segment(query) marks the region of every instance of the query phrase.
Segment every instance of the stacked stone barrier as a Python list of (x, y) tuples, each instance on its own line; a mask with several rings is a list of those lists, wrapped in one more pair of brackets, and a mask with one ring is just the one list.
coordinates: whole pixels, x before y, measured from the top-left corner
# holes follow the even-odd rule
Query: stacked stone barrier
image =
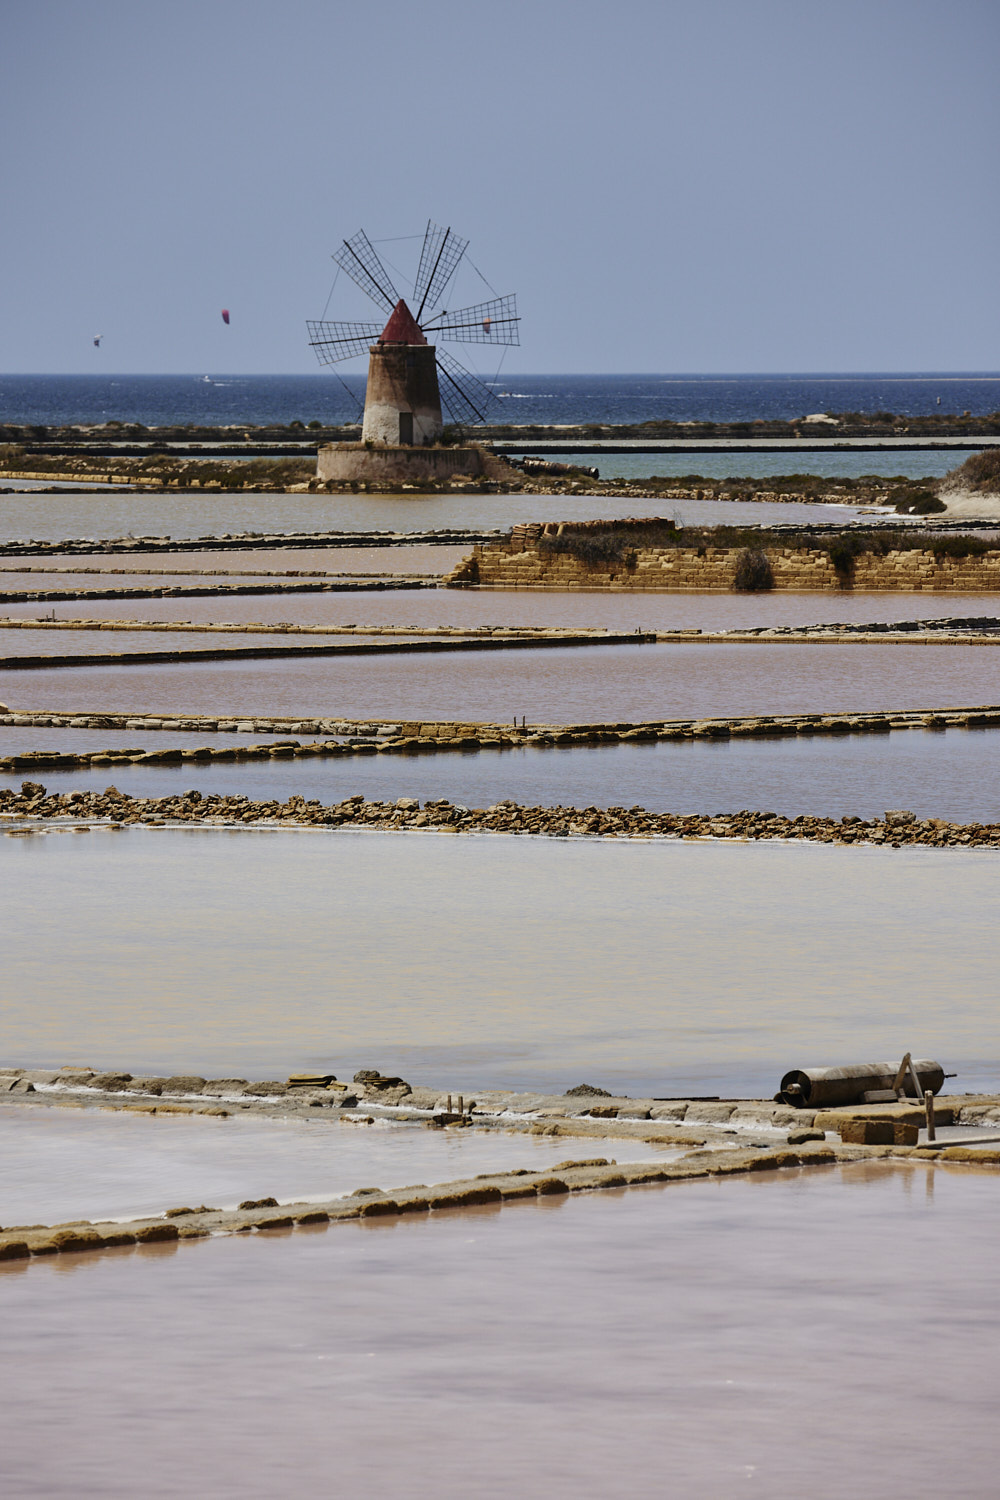
[[(446, 586), (521, 590), (660, 592), (732, 592), (741, 548), (705, 546), (697, 547), (635, 548), (633, 560), (592, 565), (566, 552), (547, 551), (524, 535), (534, 528), (518, 528), (510, 539), (479, 545), (445, 577)], [(937, 556), (930, 550), (891, 551), (882, 556), (862, 552), (854, 560), (852, 578), (847, 582), (823, 548), (763, 546), (770, 565), (774, 590), (842, 592), (847, 588), (854, 591), (1000, 592), (1000, 549), (961, 558)]]
[(909, 730), (988, 729), (1000, 727), (1000, 705), (857, 713), (791, 715), (557, 725), (487, 723), (463, 721), (400, 721), (183, 716), (4, 710), (0, 704), (0, 727), (131, 731), (147, 733), (264, 734), (282, 737), (268, 741), (153, 750), (138, 746), (89, 751), (34, 750), (0, 757), (0, 773), (106, 765), (255, 760), (269, 758), (347, 757), (380, 754), (414, 755), (522, 748), (598, 748), (616, 745), (748, 738), (753, 739), (880, 734)]

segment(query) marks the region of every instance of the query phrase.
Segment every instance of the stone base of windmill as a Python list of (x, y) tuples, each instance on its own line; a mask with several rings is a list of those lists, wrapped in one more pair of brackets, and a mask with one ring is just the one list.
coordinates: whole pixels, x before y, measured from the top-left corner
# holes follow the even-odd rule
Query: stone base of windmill
[(483, 450), (474, 446), (409, 446), (369, 445), (362, 443), (341, 443), (320, 447), (317, 456), (317, 479), (323, 483), (362, 483), (380, 486), (413, 483), (442, 482), (460, 476), (476, 479), (485, 473)]

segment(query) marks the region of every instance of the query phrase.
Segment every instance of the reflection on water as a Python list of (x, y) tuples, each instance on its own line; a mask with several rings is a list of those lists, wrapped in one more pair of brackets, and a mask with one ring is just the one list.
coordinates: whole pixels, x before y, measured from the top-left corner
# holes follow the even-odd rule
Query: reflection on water
[[(750, 808), (786, 814), (882, 816), (887, 808), (907, 808), (921, 817), (939, 817), (958, 822), (1000, 822), (1000, 736), (994, 731), (914, 731), (889, 735), (617, 745), (580, 749), (549, 747), (418, 756), (354, 756), (348, 759), (304, 758), (150, 766), (121, 765), (34, 771), (54, 793), (83, 787), (102, 791), (111, 779), (124, 794), (154, 797), (175, 795), (193, 785), (206, 794), (245, 795), (262, 802), (297, 795), (331, 804), (357, 792), (372, 800), (395, 801), (398, 797), (442, 798), (471, 807), (486, 807), (508, 798), (529, 805), (584, 807), (639, 804), (654, 811), (718, 813)], [(232, 745), (265, 737), (36, 729), (0, 731), (0, 746), (10, 755), (32, 748), (101, 749), (116, 743), (133, 747)], [(19, 786), (27, 770), (0, 772), (0, 785)]]
[(487, 1084), (561, 1091), (583, 1080), (633, 1095), (771, 1095), (786, 1068), (913, 1051), (960, 1070), (960, 1089), (1000, 1086), (1000, 1032), (994, 996), (1000, 940), (995, 919), (995, 854), (754, 844), (532, 840), (512, 837), (397, 837), (390, 834), (135, 830), (0, 841), (5, 891), (5, 1017), (1, 1061), (267, 1078), (318, 1067), (348, 1078), (361, 1066), (468, 1092)]
[(510, 1133), (475, 1131), (428, 1132), (421, 1126), (361, 1126), (242, 1118), (148, 1117), (105, 1109), (0, 1107), (4, 1177), (1, 1212), (3, 1225), (154, 1214), (181, 1204), (231, 1208), (247, 1197), (276, 1196), (281, 1202), (339, 1196), (362, 1186), (397, 1187), (419, 1181), (429, 1185), (485, 1172), (524, 1167), (538, 1171), (573, 1156), (609, 1155), (617, 1160), (667, 1159), (680, 1154), (629, 1140), (576, 1142)]
[(374, 1462), (429, 1500), (553, 1495), (593, 1500), (644, 1493), (766, 1500), (789, 1490), (789, 1475), (816, 1500), (855, 1494), (953, 1494), (988, 1500), (996, 1491), (995, 1389), (1000, 1377), (997, 1184), (988, 1176), (882, 1166), (677, 1185), (447, 1214), (342, 1224), (320, 1232), (218, 1239), (159, 1255), (60, 1256), (3, 1277), (5, 1358), (17, 1373), (3, 1405), (5, 1460), (13, 1493), (125, 1495), (171, 1496), (178, 1494), (177, 1433), (183, 1431), (183, 1467), (204, 1494), (261, 1497), (319, 1486), (370, 1487)]
[(264, 661), (248, 663), (186, 663), (182, 665), (89, 667), (65, 671), (39, 669), (0, 674), (0, 702), (24, 707), (95, 712), (238, 714), (502, 722), (524, 715), (534, 724), (636, 721), (688, 717), (943, 707), (1000, 703), (1000, 648), (992, 646), (862, 645), (684, 645), (543, 649), (463, 655)]

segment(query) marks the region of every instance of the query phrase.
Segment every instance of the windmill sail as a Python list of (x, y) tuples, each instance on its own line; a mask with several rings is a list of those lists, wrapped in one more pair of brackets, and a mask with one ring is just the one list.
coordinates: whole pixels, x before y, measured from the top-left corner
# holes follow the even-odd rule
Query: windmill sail
[(454, 234), (450, 227), (445, 229), (428, 219), (414, 290), (414, 300), (418, 308), (415, 319), (419, 322), (426, 306), (433, 308), (438, 305), (469, 243)]
[(424, 334), (438, 334), (449, 341), (514, 345), (519, 345), (518, 324), (519, 320), (516, 310), (516, 297), (512, 294), (483, 303), (464, 308), (452, 313), (442, 312), (423, 325)]
[(486, 421), (490, 407), (497, 399), (485, 384), (463, 366), (449, 351), (438, 348), (436, 352), (436, 361), (441, 378), (440, 387), (441, 402), (452, 422), (462, 425), (467, 425)]
[(320, 364), (330, 365), (368, 352), (369, 348), (380, 336), (382, 325), (375, 323), (307, 321), (310, 344), (316, 351)]
[(389, 275), (364, 231), (360, 230), (349, 240), (345, 240), (334, 254), (333, 259), (371, 299), (391, 312), (400, 298)]

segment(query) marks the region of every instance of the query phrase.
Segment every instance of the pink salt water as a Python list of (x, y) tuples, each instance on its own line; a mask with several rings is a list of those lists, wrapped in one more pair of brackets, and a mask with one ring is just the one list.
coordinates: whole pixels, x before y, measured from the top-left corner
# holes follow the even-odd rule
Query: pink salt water
[(756, 525), (832, 521), (841, 526), (865, 513), (856, 507), (676, 500), (646, 501), (627, 496), (449, 494), (445, 495), (207, 494), (200, 492), (85, 494), (60, 493), (41, 497), (29, 493), (6, 495), (0, 525), (0, 539), (52, 540), (137, 536), (188, 538), (246, 533), (273, 534), (366, 531), (412, 532), (447, 529), (493, 530), (525, 521), (576, 520), (619, 517), (659, 513), (691, 525)]
[(0, 1063), (45, 1066), (73, 1063), (131, 1071), (269, 1079), (319, 1067), (347, 1079), (362, 1066), (466, 1093), (489, 1085), (560, 1092), (583, 1081), (637, 1096), (703, 1094), (770, 1096), (788, 1067), (902, 1054), (940, 1057), (963, 1089), (1000, 1088), (1000, 1025), (995, 998), (1000, 936), (996, 920), (996, 852), (713, 842), (576, 840), (190, 828), (0, 839), (0, 874), (4, 881), (4, 1024)]
[[(708, 631), (839, 622), (892, 622), (911, 619), (996, 616), (1000, 613), (1000, 596), (993, 594), (782, 592), (764, 595), (663, 593), (494, 591), (433, 589), (300, 594), (192, 597), (162, 599), (70, 601), (52, 604), (34, 602), (2, 605), (4, 615), (35, 617), (53, 612), (58, 619), (128, 617), (143, 620), (289, 622), (312, 625), (357, 624), (478, 627), (531, 626), (603, 627), (613, 631), (698, 629)], [(417, 572), (444, 572), (443, 549), (427, 549), (433, 556), (405, 570)], [(395, 570), (396, 549), (387, 549), (383, 555), (387, 569)], [(50, 586), (36, 576), (33, 587)]]
[(381, 719), (510, 721), (516, 713), (532, 723), (609, 722), (688, 717), (921, 708), (1000, 703), (1000, 646), (689, 645), (563, 647), (482, 653), (224, 663), (25, 670), (0, 674), (0, 702), (36, 709), (177, 714), (376, 717)]
[(794, 1490), (822, 1500), (867, 1493), (992, 1500), (996, 1493), (995, 1391), (1000, 1380), (1000, 1266), (995, 1251), (1000, 1212), (996, 1175), (877, 1164), (653, 1187), (481, 1209), (204, 1241), (195, 1244), (5, 1264), (0, 1280), (7, 1390), (0, 1417), (6, 1481), (12, 1494), (172, 1497), (184, 1492), (255, 1498), (330, 1488), (356, 1494), (391, 1485), (422, 1500), (506, 1500), (511, 1494), (601, 1500), (644, 1494), (762, 1500)]

